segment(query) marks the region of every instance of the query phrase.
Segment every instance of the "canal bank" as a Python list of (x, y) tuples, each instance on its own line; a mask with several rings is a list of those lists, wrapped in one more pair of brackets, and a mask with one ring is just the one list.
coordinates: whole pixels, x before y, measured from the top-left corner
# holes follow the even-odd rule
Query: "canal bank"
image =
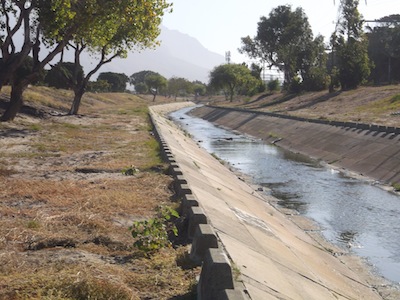
[(315, 159), (323, 161), (335, 167), (388, 184), (400, 183), (400, 135), (391, 127), (385, 131), (381, 128), (356, 126), (352, 124), (340, 123), (334, 125), (280, 117), (265, 113), (207, 106), (202, 106), (194, 110), (192, 114), (229, 129), (238, 131), (259, 138), (295, 153), (300, 153)]
[(231, 261), (240, 272), (238, 286), (249, 299), (396, 299), (400, 296), (380, 279), (373, 276), (358, 258), (349, 255), (325, 242), (307, 221), (299, 216), (285, 216), (268, 203), (275, 200), (271, 197), (259, 193), (251, 186), (241, 180), (192, 140), (174, 124), (165, 118), (165, 114), (182, 107), (179, 103), (170, 105), (151, 108), (153, 119), (163, 139), (168, 146), (176, 162), (179, 166), (190, 190), (207, 216), (208, 221), (216, 233), (219, 242)]

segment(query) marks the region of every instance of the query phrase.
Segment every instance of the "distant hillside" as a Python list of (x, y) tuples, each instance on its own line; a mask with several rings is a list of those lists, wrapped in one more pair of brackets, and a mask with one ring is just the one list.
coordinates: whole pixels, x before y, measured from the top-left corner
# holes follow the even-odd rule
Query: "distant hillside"
[[(102, 67), (99, 72), (113, 72), (124, 73), (129, 76), (136, 72), (144, 70), (151, 70), (159, 73), (167, 78), (175, 76), (185, 78), (192, 81), (197, 80), (207, 83), (209, 72), (216, 66), (224, 63), (224, 59), (223, 55), (212, 52), (205, 48), (199, 41), (192, 37), (175, 30), (170, 30), (164, 26), (159, 38), (161, 45), (155, 50), (146, 50), (140, 53), (130, 53), (127, 59), (117, 59)], [(90, 58), (82, 59), (85, 70), (92, 68)]]

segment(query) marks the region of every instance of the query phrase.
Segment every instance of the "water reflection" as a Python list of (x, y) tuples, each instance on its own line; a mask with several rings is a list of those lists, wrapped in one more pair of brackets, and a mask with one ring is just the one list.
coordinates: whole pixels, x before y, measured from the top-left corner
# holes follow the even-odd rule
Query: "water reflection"
[(187, 108), (170, 115), (176, 120), (209, 152), (228, 162), (242, 172), (251, 176), (255, 182), (270, 189), (272, 195), (279, 199), (279, 205), (287, 208), (294, 209), (319, 223), (326, 238), (337, 245), (350, 249), (357, 254), (366, 258), (385, 277), (395, 282), (400, 282), (400, 200), (398, 196), (384, 191), (372, 185), (345, 176), (335, 170), (324, 167), (307, 157), (282, 150), (274, 146), (268, 145), (259, 140), (234, 133), (214, 126), (210, 123), (198, 118), (191, 117), (186, 114), (191, 108)]

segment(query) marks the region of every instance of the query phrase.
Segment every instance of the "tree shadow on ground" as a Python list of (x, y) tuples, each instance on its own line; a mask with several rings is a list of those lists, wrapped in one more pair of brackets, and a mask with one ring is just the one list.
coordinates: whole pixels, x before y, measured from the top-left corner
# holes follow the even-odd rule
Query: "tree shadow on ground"
[(294, 111), (311, 107), (319, 103), (325, 102), (331, 99), (336, 97), (342, 93), (342, 91), (336, 91), (338, 92), (328, 93), (317, 97), (306, 103), (302, 105), (291, 108), (288, 108), (287, 111)]
[(265, 98), (270, 96), (274, 94), (272, 93), (265, 93), (267, 94), (263, 94), (259, 96), (255, 99), (246, 103), (246, 105), (249, 105), (254, 104), (264, 99)]
[(287, 94), (283, 96), (284, 97), (278, 99), (271, 102), (261, 104), (257, 107), (254, 107), (254, 109), (258, 109), (267, 107), (272, 106), (286, 102), (298, 96), (298, 94)]

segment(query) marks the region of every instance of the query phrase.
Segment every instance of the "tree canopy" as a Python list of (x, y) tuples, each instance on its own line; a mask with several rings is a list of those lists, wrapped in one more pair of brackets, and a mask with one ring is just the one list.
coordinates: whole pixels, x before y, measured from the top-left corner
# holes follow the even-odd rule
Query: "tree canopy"
[[(78, 31), (84, 26), (89, 26), (95, 18), (87, 14), (86, 7), (82, 1), (64, 0), (34, 0), (30, 1), (26, 0), (5, 0), (1, 2), (1, 23), (2, 35), (0, 35), (2, 52), (3, 67), (0, 71), (0, 88), (6, 81), (10, 82), (12, 87), (9, 105), (1, 118), (2, 121), (13, 120), (23, 103), (22, 94), (26, 87), (37, 80), (45, 66), (59, 54)], [(33, 60), (32, 66), (30, 71), (22, 76), (15, 76), (17, 69), (27, 57), (30, 53)], [(20, 49), (17, 49), (17, 40), (20, 33), (24, 38), (23, 44)], [(46, 47), (46, 53), (40, 52)]]
[(370, 63), (368, 55), (368, 41), (363, 29), (363, 22), (362, 17), (358, 10), (359, 0), (343, 0), (341, 15), (336, 31), (332, 37), (332, 49), (336, 55), (339, 74), (338, 74), (341, 87), (343, 90), (356, 88), (369, 78), (370, 72)]
[(210, 79), (209, 86), (217, 91), (222, 90), (226, 96), (231, 101), (233, 101), (233, 97), (238, 94), (251, 94), (251, 92), (255, 90), (262, 84), (261, 80), (253, 76), (251, 70), (246, 66), (242, 64), (224, 64), (214, 68), (210, 74)]
[(136, 85), (140, 83), (145, 83), (145, 79), (147, 75), (155, 75), (159, 74), (153, 71), (147, 70), (142, 70), (144, 71), (137, 72), (133, 74), (129, 77), (130, 83), (130, 84), (135, 86)]
[(113, 92), (124, 92), (126, 89), (126, 85), (129, 81), (129, 77), (122, 73), (108, 72), (99, 73), (98, 80), (102, 81), (106, 81), (110, 86), (110, 91)]
[(91, 27), (81, 31), (69, 42), (69, 46), (75, 50), (75, 64), (78, 69), (80, 66), (80, 55), (85, 49), (97, 58), (97, 63), (87, 76), (79, 81), (77, 80), (74, 88), (75, 96), (70, 112), (72, 114), (77, 113), (82, 96), (91, 76), (97, 72), (103, 65), (110, 62), (117, 57), (125, 58), (128, 50), (138, 50), (155, 47), (158, 43), (156, 39), (160, 32), (161, 17), (170, 6), (165, 0), (137, 1), (131, 0), (110, 1), (99, 0), (92, 0), (92, 14), (97, 15), (96, 20)]
[[(10, 80), (10, 74), (14, 74), (16, 70), (28, 54), (32, 51), (33, 63), (31, 73), (12, 82), (12, 89), (10, 105), (4, 114), (1, 120), (12, 120), (15, 116), (22, 104), (22, 94), (27, 85), (36, 79), (40, 71), (58, 54), (68, 45), (75, 50), (75, 63), (78, 71), (80, 67), (79, 55), (86, 49), (99, 56), (99, 61), (93, 70), (88, 73), (82, 82), (75, 81), (75, 98), (70, 113), (76, 113), (80, 102), (75, 100), (82, 97), (85, 87), (90, 77), (104, 64), (118, 56), (123, 57), (128, 49), (141, 49), (158, 45), (156, 39), (160, 31), (159, 27), (162, 15), (171, 6), (164, 0), (151, 0), (147, 1), (125, 0), (114, 1), (100, 0), (7, 0), (3, 0), (0, 6), (0, 26), (2, 30), (0, 36), (0, 42), (2, 58), (0, 74), (0, 88), (5, 82)], [(24, 43), (20, 50), (16, 48), (15, 38), (20, 31), (24, 36)], [(47, 55), (39, 55), (40, 50), (46, 47)]]
[(168, 80), (168, 93), (176, 98), (180, 95), (185, 95), (191, 91), (192, 85), (187, 79), (179, 77), (173, 77)]
[(369, 32), (367, 34), (369, 43), (368, 44), (368, 54), (374, 65), (374, 67), (371, 73), (371, 78), (376, 84), (398, 82), (400, 81), (400, 72), (396, 72), (396, 70), (400, 70), (400, 15), (394, 15), (386, 16), (377, 20), (374, 27), (368, 27)]
[(156, 97), (159, 93), (162, 88), (166, 88), (167, 86), (167, 79), (161, 75), (157, 73), (153, 73), (151, 74), (147, 74), (145, 77), (144, 81), (150, 92), (153, 96), (153, 101), (155, 101)]
[[(71, 62), (59, 62), (50, 69), (47, 73), (45, 79), (45, 83), (52, 87), (63, 89), (72, 89), (74, 86), (74, 80), (77, 80), (74, 77), (75, 68), (75, 64)], [(77, 73), (75, 76), (78, 80), (82, 80), (84, 76), (84, 72), (81, 66), (77, 71)]]
[(311, 46), (313, 38), (312, 31), (307, 18), (302, 8), (298, 8), (293, 11), (291, 5), (282, 5), (272, 10), (268, 17), (263, 16), (258, 23), (257, 35), (253, 38), (249, 36), (242, 38), (242, 47), (240, 51), (250, 56), (248, 57), (259, 59), (264, 62), (270, 67), (275, 67), (284, 73), (285, 84), (289, 85), (301, 68), (301, 64), (307, 48)]

